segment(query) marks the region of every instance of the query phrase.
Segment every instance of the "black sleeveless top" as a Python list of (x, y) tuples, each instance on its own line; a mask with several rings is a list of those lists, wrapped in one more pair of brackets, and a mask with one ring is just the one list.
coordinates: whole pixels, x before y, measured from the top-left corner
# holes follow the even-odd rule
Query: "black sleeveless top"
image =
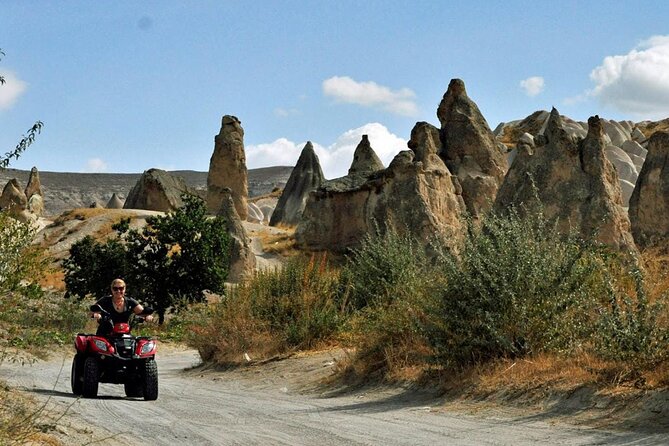
[(110, 314), (113, 323), (128, 323), (133, 310), (139, 303), (134, 299), (126, 296), (125, 299), (124, 307), (122, 312), (117, 312), (113, 304), (113, 300), (111, 295), (101, 298), (95, 303), (99, 305)]

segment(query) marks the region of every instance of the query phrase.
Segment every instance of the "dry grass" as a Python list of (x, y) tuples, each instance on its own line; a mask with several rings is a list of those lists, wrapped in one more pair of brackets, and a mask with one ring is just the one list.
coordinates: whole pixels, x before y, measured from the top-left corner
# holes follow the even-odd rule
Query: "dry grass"
[(282, 232), (277, 233), (269, 231), (262, 231), (254, 232), (253, 236), (259, 240), (262, 245), (263, 251), (270, 254), (280, 255), (284, 257), (292, 257), (301, 253), (296, 244), (295, 237), (294, 238), (295, 227), (282, 227)]
[(270, 193), (253, 197), (248, 198), (249, 203), (250, 202), (255, 203), (264, 199), (269, 199), (274, 198), (278, 199), (281, 195), (284, 189), (278, 188), (273, 189)]
[(76, 208), (69, 211), (63, 213), (54, 220), (54, 225), (61, 225), (68, 221), (74, 220), (74, 219), (83, 221), (91, 218), (97, 216), (109, 213), (109, 209), (99, 208)]
[(644, 134), (646, 138), (650, 138), (652, 134), (658, 131), (669, 131), (669, 118), (663, 120), (652, 122), (645, 123), (641, 123), (638, 127)]
[(64, 272), (62, 269), (55, 269), (48, 272), (44, 275), (39, 282), (39, 284), (42, 288), (53, 291), (63, 292), (65, 291)]
[(8, 388), (5, 384), (0, 382), (0, 445), (23, 445), (28, 444), (38, 446), (56, 446), (63, 445), (60, 441), (47, 433), (54, 427), (57, 420), (45, 411), (45, 405), (38, 405), (36, 401), (15, 390)]

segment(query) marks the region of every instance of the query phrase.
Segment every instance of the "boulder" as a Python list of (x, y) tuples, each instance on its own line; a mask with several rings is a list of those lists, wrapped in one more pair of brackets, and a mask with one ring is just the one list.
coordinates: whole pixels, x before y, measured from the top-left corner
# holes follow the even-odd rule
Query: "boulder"
[(124, 201), (120, 199), (120, 197), (115, 193), (113, 193), (113, 194), (107, 203), (106, 206), (107, 209), (122, 209), (124, 206)]
[(44, 197), (39, 176), (39, 173), (36, 167), (32, 167), (29, 177), (27, 185), (25, 189), (25, 195), (28, 200), (35, 194), (39, 194), (40, 196)]
[(465, 205), (461, 195), (462, 191), (458, 179), (451, 174), (436, 152), (440, 145), (438, 129), (426, 123), (417, 123), (408, 145), (411, 150), (399, 152), (387, 168), (370, 174), (364, 182), (334, 180), (325, 182), (321, 187), (310, 193), (301, 220), (296, 229), (295, 237), (299, 245), (308, 249), (342, 251), (358, 246), (364, 236), (377, 232), (384, 233), (392, 228), (402, 235), (408, 232), (426, 243), (436, 235), (442, 235), (454, 248), (464, 230)]
[(167, 212), (180, 208), (183, 204), (181, 196), (184, 194), (194, 194), (182, 178), (172, 175), (164, 170), (152, 168), (144, 172), (128, 195), (123, 207), (125, 209), (140, 209)]
[(24, 211), (27, 207), (27, 198), (25, 194), (21, 189), (20, 185), (17, 179), (11, 179), (5, 186), (0, 197), (0, 210), (12, 212), (17, 212)]
[(559, 112), (553, 108), (541, 146), (536, 146), (534, 154), (519, 153), (497, 195), (494, 205), (496, 212), (505, 212), (510, 206), (531, 205), (538, 197), (542, 204), (546, 218), (557, 220), (558, 228), (565, 233), (574, 229), (587, 238), (594, 237), (599, 241), (622, 251), (637, 251), (631, 235), (630, 221), (624, 208), (621, 188), (616, 170), (605, 156), (605, 140), (601, 120), (596, 116), (588, 119), (589, 129), (586, 138), (582, 140), (572, 137), (564, 130)]
[(214, 214), (218, 212), (225, 194), (223, 190), (227, 188), (231, 190), (233, 200), (237, 212), (242, 221), (247, 219), (248, 213), (247, 207), (248, 191), (248, 176), (243, 139), (244, 131), (238, 118), (230, 115), (225, 115), (222, 119), (221, 128), (219, 134), (215, 136), (215, 148), (210, 160), (207, 182), (207, 205), (210, 212)]
[(660, 131), (653, 134), (649, 139), (648, 152), (629, 203), (629, 214), (635, 241), (641, 248), (658, 243), (665, 243), (669, 238), (669, 166), (669, 132)]
[[(270, 226), (285, 225), (295, 225), (300, 221), (309, 193), (319, 187), (325, 181), (318, 158), (314, 150), (311, 142), (307, 142), (301, 153), (299, 158), (278, 201), (269, 221)], [(358, 154), (362, 157), (364, 154)]]
[(217, 215), (224, 217), (226, 224), (226, 229), (230, 236), (232, 244), (231, 248), (228, 281), (235, 283), (239, 282), (248, 277), (252, 274), (256, 265), (256, 259), (251, 248), (251, 243), (243, 225), (241, 219), (237, 213), (233, 198), (233, 194), (231, 190), (224, 187), (221, 191), (221, 203)]
[(437, 115), (441, 124), (440, 136), (441, 150), (439, 154), (450, 171), (458, 178), (463, 190), (462, 195), (470, 214), (476, 217), (489, 208), (505, 175), (508, 168), (506, 156), (498, 147), (497, 142), (488, 125), (477, 106), (467, 95), (463, 81), (459, 79), (452, 79), (437, 110)]

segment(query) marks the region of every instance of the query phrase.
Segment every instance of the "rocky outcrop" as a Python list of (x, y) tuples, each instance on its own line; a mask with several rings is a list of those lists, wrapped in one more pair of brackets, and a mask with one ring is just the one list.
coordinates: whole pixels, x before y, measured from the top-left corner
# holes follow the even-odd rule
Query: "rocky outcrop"
[(18, 220), (25, 222), (34, 220), (34, 216), (27, 210), (28, 202), (24, 192), (23, 192), (17, 179), (11, 179), (5, 186), (0, 197), (0, 210), (6, 212)]
[[(278, 201), (269, 221), (270, 226), (285, 225), (295, 225), (300, 221), (309, 193), (319, 187), (325, 181), (319, 161), (311, 142), (307, 142), (301, 153), (299, 158)], [(356, 154), (363, 156), (356, 148)], [(372, 150), (371, 152), (378, 161), (376, 155)], [(379, 159), (378, 163), (383, 167)], [(367, 157), (372, 158), (368, 153)], [(361, 166), (355, 166), (356, 169)]]
[(553, 108), (540, 146), (534, 147), (534, 154), (520, 150), (496, 198), (494, 209), (498, 212), (503, 212), (513, 205), (531, 204), (538, 197), (542, 204), (545, 216), (550, 219), (557, 219), (560, 231), (567, 232), (573, 228), (586, 237), (594, 237), (601, 242), (623, 251), (635, 251), (629, 219), (623, 207), (622, 196), (617, 172), (605, 156), (606, 145), (601, 120), (597, 116), (588, 120), (589, 129), (585, 139), (574, 138), (563, 128), (562, 120), (557, 110)]
[(298, 244), (308, 249), (342, 251), (358, 245), (364, 236), (378, 231), (383, 233), (392, 227), (401, 234), (410, 232), (420, 240), (427, 242), (435, 235), (442, 235), (455, 246), (463, 229), (463, 220), (465, 208), (458, 179), (451, 174), (437, 154), (437, 149), (440, 145), (436, 129), (428, 124), (419, 122), (414, 129), (408, 145), (411, 150), (400, 152), (393, 160), (388, 168), (372, 173), (362, 182), (340, 179), (326, 182), (318, 189), (310, 193), (302, 217), (295, 234)]
[(17, 179), (11, 179), (5, 186), (0, 197), (0, 210), (7, 211), (22, 211), (26, 209), (27, 205), (27, 199), (24, 192), (21, 191), (21, 187)]
[(476, 105), (467, 95), (463, 81), (459, 79), (452, 79), (437, 110), (437, 115), (441, 124), (440, 138), (442, 147), (440, 155), (450, 171), (457, 176), (462, 186), (462, 195), (470, 213), (476, 217), (489, 208), (506, 173), (508, 166), (505, 154), (501, 151), (495, 138), (486, 121)]
[(634, 238), (639, 247), (644, 247), (662, 242), (666, 243), (669, 238), (669, 175), (669, 156), (669, 132), (660, 131), (653, 134), (649, 139), (647, 156), (640, 173), (634, 191), (630, 200), (629, 213)]
[(354, 152), (353, 160), (348, 172), (348, 176), (366, 176), (376, 171), (384, 169), (383, 164), (375, 152), (372, 148), (367, 135), (362, 135), (361, 140)]
[(36, 167), (33, 167), (30, 172), (28, 182), (24, 192), (27, 199), (29, 200), (34, 194), (38, 194), (43, 197), (44, 195), (42, 189), (40, 180), (39, 173)]
[(235, 116), (225, 115), (222, 119), (222, 125), (219, 133), (215, 138), (215, 148), (210, 160), (209, 171), (207, 179), (207, 206), (211, 213), (218, 213), (225, 194), (223, 190), (227, 188), (231, 190), (233, 200), (237, 213), (242, 220), (246, 220), (248, 213), (247, 209), (248, 189), (248, 177), (243, 139), (244, 131), (239, 120)]
[(126, 209), (140, 209), (166, 212), (180, 208), (183, 204), (181, 197), (182, 194), (192, 194), (194, 193), (186, 184), (182, 178), (173, 175), (163, 170), (153, 168), (144, 172), (128, 195), (123, 208)]
[(124, 201), (120, 199), (120, 197), (115, 193), (113, 193), (111, 197), (107, 203), (106, 206), (107, 209), (122, 209), (124, 205)]
[(251, 275), (256, 265), (256, 258), (252, 251), (250, 244), (250, 240), (246, 233), (241, 219), (237, 213), (235, 205), (232, 196), (232, 191), (226, 187), (221, 190), (221, 204), (217, 215), (224, 217), (226, 224), (226, 229), (231, 238), (232, 244), (231, 248), (228, 281), (236, 283)]
[(256, 204), (252, 202), (248, 202), (247, 207), (247, 221), (254, 223), (263, 223), (264, 220), (264, 216), (262, 211)]

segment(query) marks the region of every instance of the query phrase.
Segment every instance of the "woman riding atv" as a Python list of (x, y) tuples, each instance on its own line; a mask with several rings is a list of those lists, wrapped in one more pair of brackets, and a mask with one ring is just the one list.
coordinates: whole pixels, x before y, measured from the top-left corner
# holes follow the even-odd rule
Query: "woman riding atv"
[[(115, 323), (128, 323), (130, 317), (133, 313), (137, 315), (142, 314), (144, 310), (143, 306), (134, 299), (125, 296), (126, 288), (125, 282), (122, 279), (118, 278), (112, 281), (111, 286), (111, 290), (112, 294), (99, 299), (96, 303), (98, 305), (109, 314), (111, 321), (107, 318), (103, 319), (101, 312), (91, 312), (90, 317), (98, 320), (99, 325), (96, 334), (103, 336), (111, 333)], [(152, 315), (143, 316), (147, 322), (152, 321), (153, 317)]]

